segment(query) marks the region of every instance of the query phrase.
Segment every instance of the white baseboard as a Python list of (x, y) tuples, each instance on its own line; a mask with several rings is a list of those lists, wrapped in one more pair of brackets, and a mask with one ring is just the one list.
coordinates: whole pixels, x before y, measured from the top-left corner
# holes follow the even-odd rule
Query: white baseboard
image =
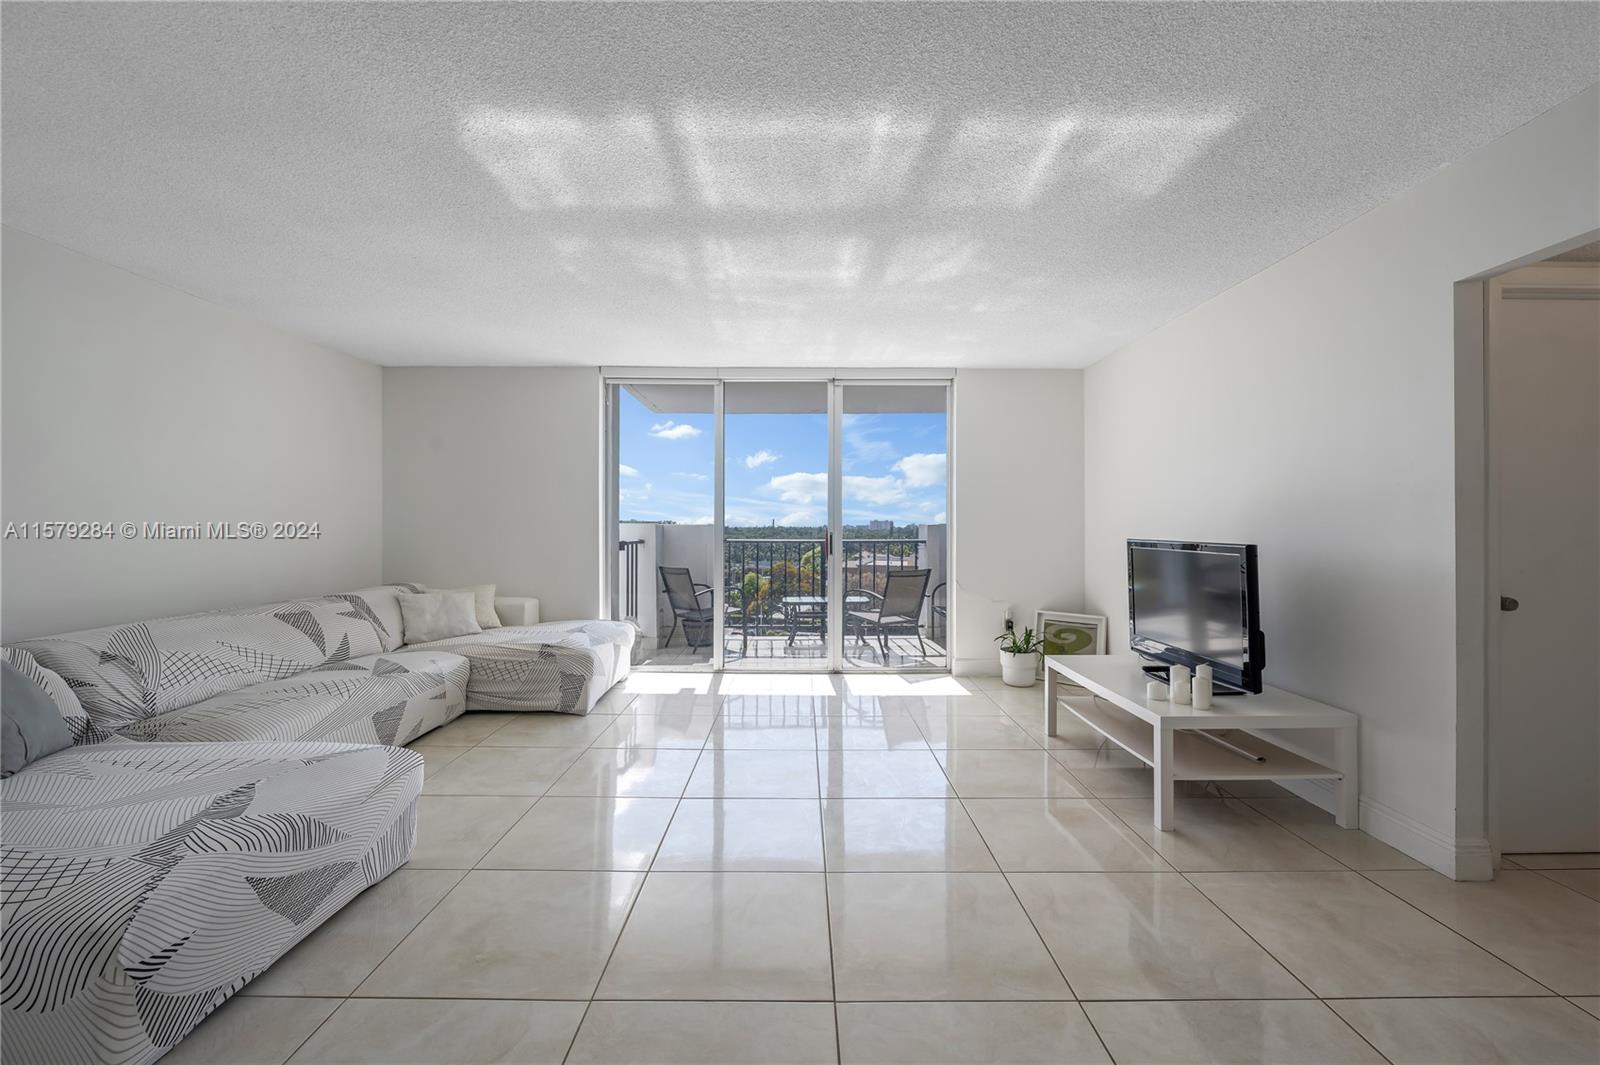
[(991, 655), (979, 658), (956, 658), (952, 664), (952, 675), (957, 676), (996, 676), (1001, 675), (997, 656)]
[[(1488, 880), (1493, 878), (1493, 856), (1487, 838), (1459, 838), (1445, 834), (1370, 797), (1362, 796), (1359, 803), (1360, 828), (1368, 834), (1437, 871), (1456, 880)], [(1287, 790), (1331, 813), (1335, 811), (1336, 797), (1334, 782), (1325, 780), (1279, 781)]]

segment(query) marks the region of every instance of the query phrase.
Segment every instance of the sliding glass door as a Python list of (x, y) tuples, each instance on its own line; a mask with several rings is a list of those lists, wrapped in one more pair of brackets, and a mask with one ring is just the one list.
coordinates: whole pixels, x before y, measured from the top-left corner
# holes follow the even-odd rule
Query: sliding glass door
[(949, 664), (949, 381), (730, 378), (708, 380), (611, 380), (607, 388), (609, 482), (606, 548), (617, 560), (608, 577), (611, 616), (634, 621), (640, 627), (640, 668), (761, 671), (946, 670)]

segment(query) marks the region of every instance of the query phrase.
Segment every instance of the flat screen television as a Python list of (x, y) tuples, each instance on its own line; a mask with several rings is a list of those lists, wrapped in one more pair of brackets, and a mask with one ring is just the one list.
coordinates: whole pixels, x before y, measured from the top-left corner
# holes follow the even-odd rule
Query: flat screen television
[(1264, 638), (1259, 628), (1259, 601), (1256, 546), (1251, 545), (1145, 540), (1128, 540), (1128, 558), (1130, 646), (1136, 653), (1163, 664), (1212, 665), (1216, 692), (1240, 691), (1260, 694), (1265, 663)]

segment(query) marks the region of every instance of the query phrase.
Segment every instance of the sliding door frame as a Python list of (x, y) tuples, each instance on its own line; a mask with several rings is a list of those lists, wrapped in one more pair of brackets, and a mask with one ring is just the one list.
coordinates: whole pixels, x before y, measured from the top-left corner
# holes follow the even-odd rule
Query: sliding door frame
[[(807, 668), (796, 665), (794, 672), (906, 673), (929, 674), (954, 673), (956, 661), (957, 601), (954, 451), (955, 437), (956, 373), (952, 370), (820, 370), (813, 373), (777, 368), (681, 368), (623, 366), (601, 367), (602, 441), (602, 608), (607, 619), (619, 616), (617, 569), (619, 510), (618, 390), (626, 385), (663, 383), (712, 387), (714, 432), (713, 557), (714, 637), (709, 669), (725, 670), (725, 551), (726, 483), (725, 384), (747, 382), (823, 384), (827, 387), (828, 461), (828, 508), (825, 551), (829, 592), (827, 607), (828, 652), (823, 665)], [(844, 665), (843, 430), (845, 388), (916, 385), (945, 388), (946, 444), (946, 559), (947, 606), (944, 667), (911, 668)], [(650, 609), (657, 609), (656, 577), (649, 575)]]

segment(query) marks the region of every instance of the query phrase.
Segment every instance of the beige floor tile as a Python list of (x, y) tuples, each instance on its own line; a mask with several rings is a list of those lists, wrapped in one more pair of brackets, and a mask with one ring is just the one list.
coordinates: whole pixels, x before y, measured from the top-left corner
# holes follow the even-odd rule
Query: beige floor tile
[(809, 715), (805, 715), (804, 720), (780, 719), (755, 714), (738, 716), (724, 714), (715, 721), (708, 736), (707, 747), (713, 749), (740, 750), (810, 751), (816, 750), (817, 738), (813, 722)]
[(913, 717), (933, 750), (1015, 750), (1038, 751), (1042, 746), (1020, 726), (1004, 715), (986, 717), (972, 716), (941, 716), (913, 714)]
[(439, 773), (427, 779), (423, 789), (425, 794), (508, 795), (540, 795), (568, 768), (582, 751), (577, 748), (494, 747), (478, 746), (455, 759)]
[(886, 751), (864, 750), (821, 750), (818, 755), (822, 791), (825, 798), (942, 798), (955, 796), (938, 761), (929, 750), (898, 750)]
[(628, 713), (617, 715), (613, 724), (593, 741), (592, 746), (631, 749), (666, 749), (699, 750), (706, 742), (716, 718), (714, 714), (679, 715), (674, 713), (646, 714), (631, 709)]
[(580, 716), (569, 714), (540, 712), (509, 715), (511, 720), (484, 740), (485, 746), (586, 747), (614, 724), (614, 718), (609, 715)]
[(840, 1054), (844, 1065), (1048, 1065), (1108, 1065), (1111, 1061), (1080, 1006), (1070, 1002), (907, 1002), (899, 1003), (841, 1003), (838, 1008)]
[(701, 756), (685, 793), (686, 798), (818, 798), (817, 759), (813, 751), (719, 750), (707, 749)]
[(720, 711), (720, 697), (714, 694), (695, 692), (673, 692), (669, 693), (640, 693), (625, 712), (637, 715), (646, 715), (684, 719), (692, 717), (714, 715)]
[(828, 873), (828, 887), (837, 999), (841, 1000), (1000, 1000), (1071, 999), (1071, 993), (1001, 873)]
[(413, 743), (407, 748), (422, 755), (424, 759), (424, 779), (430, 779), (463, 754), (473, 748), (466, 746), (451, 746), (422, 743)]
[(591, 1006), (568, 1059), (569, 1065), (635, 1065), (644, 1061), (656, 1065), (819, 1065), (836, 1061), (836, 1040), (832, 1005), (819, 1002), (596, 1002)]
[(1169, 868), (1139, 835), (1097, 799), (966, 799), (965, 806), (1002, 869), (1008, 872), (1027, 871), (1165, 871)]
[(287, 997), (244, 997), (236, 995), (214, 1011), (160, 1059), (179, 1065), (283, 1065), (295, 1051), (337, 1008), (341, 1000), (337, 998)]
[(465, 874), (459, 870), (415, 870), (402, 867), (357, 897), (241, 990), (244, 995), (278, 995), (341, 996), (350, 994), (450, 891)]
[(903, 750), (928, 751), (928, 745), (921, 731), (910, 716), (897, 714), (882, 719), (872, 720), (843, 717), (818, 717), (815, 734), (818, 747), (830, 750)]
[(960, 801), (941, 799), (828, 799), (823, 802), (824, 851), (828, 870), (835, 872), (995, 871), (997, 867), (983, 839)]
[(1192, 873), (1189, 879), (1317, 994), (1324, 997), (1498, 995), (1540, 994), (1542, 987), (1357, 873), (1347, 872)]
[(596, 998), (645, 999), (743, 1000), (754, 999), (827, 1000), (832, 996), (825, 894), (821, 873), (734, 873), (652, 872), (646, 882), (599, 987)]
[(953, 789), (961, 798), (1076, 798), (1085, 795), (1074, 778), (1043, 750), (1009, 750), (960, 749), (934, 751)]
[(1007, 720), (1005, 712), (998, 703), (982, 692), (962, 695), (918, 696), (883, 696), (878, 699), (884, 709), (913, 714), (921, 720), (931, 719), (950, 720), (961, 718), (985, 718)]
[(1343, 1000), (1328, 1003), (1395, 1065), (1436, 1065), (1441, 1062), (1464, 1065), (1518, 1062), (1542, 1065), (1589, 1065), (1600, 1060), (1600, 1021), (1559, 998), (1471, 998), (1449, 999)]
[(548, 793), (554, 796), (610, 796), (676, 798), (682, 794), (699, 756), (698, 751), (645, 749), (591, 748), (580, 755), (565, 773), (552, 784)]
[(586, 1008), (584, 1002), (510, 1001), (447, 999), (353, 999), (344, 1003), (293, 1058), (293, 1065), (436, 1065), (445, 1061), (457, 1065), (560, 1065)]
[(1140, 769), (1147, 768), (1138, 758), (1119, 747), (1109, 744), (1093, 749), (1062, 748), (1051, 751), (1053, 757), (1068, 770), (1122, 768)]
[(1184, 871), (1340, 870), (1342, 865), (1237, 799), (1192, 798), (1175, 801), (1175, 826), (1167, 831), (1156, 830), (1152, 822), (1151, 803), (1139, 800), (1107, 800), (1105, 805), (1118, 815), (1175, 868)]
[(1583, 1009), (1595, 1017), (1600, 1018), (1600, 997), (1577, 997), (1570, 1000), (1576, 1005)]
[(1557, 869), (1600, 868), (1600, 853), (1573, 852), (1575, 853), (1536, 854), (1513, 854), (1505, 856), (1515, 861), (1518, 866), (1527, 869)]
[(1177, 873), (1022, 873), (1009, 875), (1011, 884), (1080, 999), (1296, 998), (1310, 996), (1299, 982)]
[(1153, 772), (1148, 768), (1119, 767), (1076, 769), (1070, 771), (1083, 792), (1091, 796), (1104, 799), (1135, 798), (1144, 798), (1146, 809), (1150, 805), (1148, 801), (1153, 794)]
[(627, 685), (623, 684), (615, 687), (608, 692), (591, 709), (588, 716), (608, 716), (623, 712), (633, 707), (638, 698), (637, 694), (627, 690)]
[(823, 841), (818, 801), (805, 799), (687, 799), (680, 802), (652, 868), (659, 871), (819, 871), (823, 870)]
[(479, 863), (479, 868), (496, 869), (634, 871), (648, 869), (678, 801), (670, 798), (545, 796), (520, 819)]
[[(1361, 831), (1343, 829), (1336, 824), (1332, 814), (1298, 797), (1248, 798), (1249, 805), (1301, 838), (1353, 869), (1364, 870), (1398, 869), (1419, 870), (1426, 868), (1423, 864)], [(1233, 781), (1223, 786), (1231, 788)]]
[(1323, 1003), (1312, 1001), (1190, 1001), (1154, 1003), (1134, 1002), (1088, 1003), (1085, 1007), (1116, 1061), (1153, 1065), (1377, 1065), (1384, 1060)]
[(486, 796), (424, 795), (419, 798), (417, 844), (407, 868), (414, 869), (471, 869), (537, 800), (531, 796)]
[(1600, 869), (1575, 869), (1571, 870), (1544, 870), (1542, 875), (1593, 899), (1600, 900)]
[(518, 715), (510, 713), (492, 712), (469, 712), (419, 738), (419, 742), (442, 745), (459, 745), (474, 746), (515, 719)]
[(1504, 870), (1491, 882), (1455, 882), (1433, 872), (1372, 872), (1369, 878), (1561, 995), (1600, 995), (1600, 902), (1572, 891), (1533, 871)]
[(470, 872), (357, 990), (360, 997), (445, 997), (582, 999), (591, 995), (644, 875), (607, 872), (523, 872), (480, 870)]

